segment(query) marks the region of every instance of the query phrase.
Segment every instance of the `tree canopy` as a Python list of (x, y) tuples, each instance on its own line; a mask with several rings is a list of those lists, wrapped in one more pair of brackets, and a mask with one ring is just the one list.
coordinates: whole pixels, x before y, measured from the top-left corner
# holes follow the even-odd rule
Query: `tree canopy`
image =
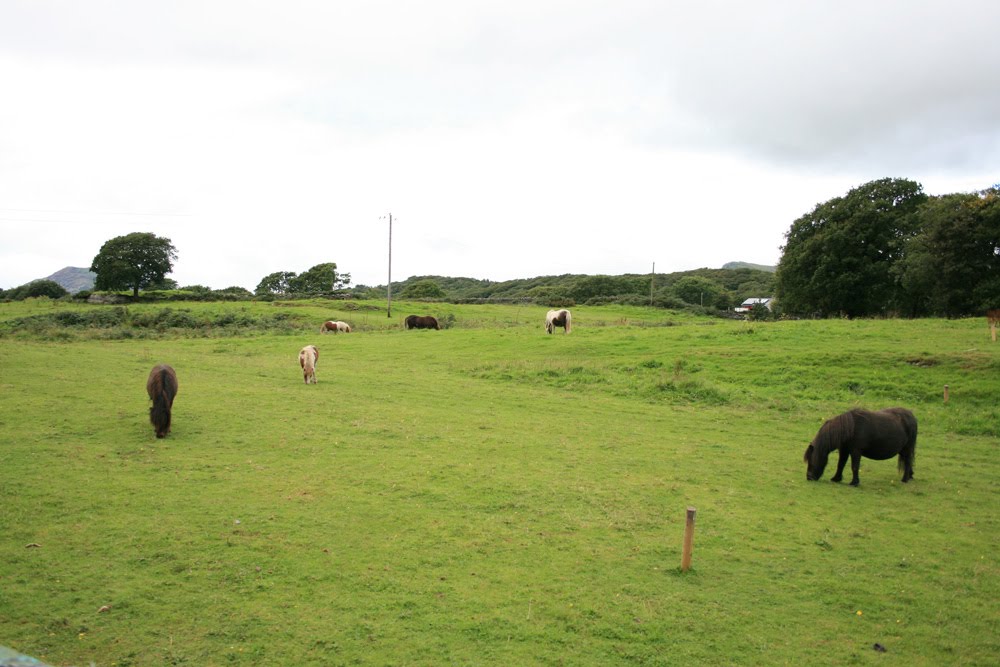
[(893, 271), (894, 264), (902, 258), (905, 244), (917, 231), (916, 211), (927, 199), (920, 184), (909, 180), (888, 178), (870, 182), (851, 190), (845, 195), (817, 205), (814, 210), (795, 221), (785, 236), (787, 240), (777, 270), (777, 296), (786, 312), (817, 312), (824, 315), (840, 313), (852, 316), (882, 313), (898, 303), (899, 295)]
[(447, 296), (443, 289), (439, 286), (437, 282), (431, 279), (422, 279), (406, 285), (400, 293), (400, 298), (406, 299), (437, 298), (443, 298)]
[(0, 288), (0, 298), (12, 300), (23, 300), (29, 298), (39, 297), (60, 298), (67, 295), (68, 291), (53, 280), (41, 279), (5, 291)]
[(138, 296), (139, 290), (163, 282), (166, 274), (170, 273), (177, 256), (176, 250), (169, 239), (155, 236), (151, 233), (142, 233), (138, 232), (110, 239), (102, 246), (98, 255), (94, 257), (90, 270), (96, 274), (95, 288), (101, 290), (116, 290), (131, 289), (134, 297)]
[(903, 304), (906, 313), (912, 315), (937, 314), (951, 317), (982, 312), (1000, 306), (1000, 189), (994, 187), (979, 193), (954, 194), (931, 198), (918, 212), (919, 232), (907, 245), (905, 256), (895, 270), (905, 296)]
[(291, 294), (325, 294), (343, 289), (350, 285), (351, 277), (349, 273), (338, 273), (336, 263), (331, 262), (316, 265), (301, 274), (285, 271), (280, 271), (269, 274), (262, 279), (255, 289), (255, 294), (259, 296), (283, 296)]
[(785, 312), (836, 314), (859, 316), (897, 313), (909, 316), (940, 315), (951, 317), (976, 314), (1000, 306), (1000, 189), (997, 185), (977, 193), (963, 193), (929, 197), (916, 182), (900, 179), (882, 179), (857, 187), (843, 196), (818, 205), (812, 212), (796, 220), (786, 234), (787, 241), (777, 270), (777, 295)]

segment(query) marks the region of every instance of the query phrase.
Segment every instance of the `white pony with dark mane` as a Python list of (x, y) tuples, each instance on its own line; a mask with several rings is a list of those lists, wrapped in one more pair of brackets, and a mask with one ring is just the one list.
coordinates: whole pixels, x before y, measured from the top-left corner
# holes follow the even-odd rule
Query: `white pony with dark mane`
[(552, 334), (556, 327), (564, 327), (564, 333), (570, 333), (572, 328), (571, 323), (572, 319), (570, 311), (565, 309), (551, 310), (547, 312), (545, 326), (547, 333)]
[(299, 362), (303, 371), (304, 381), (307, 384), (316, 384), (317, 382), (315, 371), (319, 356), (318, 349), (313, 345), (309, 345), (302, 348), (299, 353)]
[(338, 333), (338, 332), (349, 333), (352, 331), (350, 325), (342, 321), (326, 321), (321, 328), (320, 333), (325, 333), (329, 332)]

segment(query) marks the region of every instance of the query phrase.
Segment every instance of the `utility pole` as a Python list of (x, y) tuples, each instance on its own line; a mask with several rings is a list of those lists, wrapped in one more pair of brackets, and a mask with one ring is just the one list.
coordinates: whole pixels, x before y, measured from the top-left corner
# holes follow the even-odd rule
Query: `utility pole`
[(388, 262), (388, 272), (387, 295), (387, 318), (391, 318), (391, 271), (392, 249), (392, 215), (390, 211), (388, 215), (389, 227)]
[(654, 285), (655, 277), (655, 262), (653, 262), (652, 267), (651, 277), (650, 292), (650, 306), (654, 305), (653, 304)]

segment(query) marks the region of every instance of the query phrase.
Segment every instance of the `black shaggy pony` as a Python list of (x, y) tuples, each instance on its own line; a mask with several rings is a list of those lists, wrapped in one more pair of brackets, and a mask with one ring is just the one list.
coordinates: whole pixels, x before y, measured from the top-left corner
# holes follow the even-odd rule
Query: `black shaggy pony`
[(404, 323), (405, 329), (428, 329), (441, 330), (438, 321), (432, 316), (424, 316), (410, 315), (405, 318)]
[(157, 438), (163, 438), (170, 432), (172, 404), (178, 390), (178, 383), (175, 371), (170, 365), (160, 364), (153, 368), (147, 381), (147, 392), (153, 403), (150, 409), (150, 421), (154, 427)]
[(898, 468), (903, 474), (901, 481), (905, 483), (912, 479), (917, 433), (917, 421), (912, 412), (904, 408), (891, 408), (875, 412), (859, 408), (851, 410), (826, 421), (805, 451), (804, 460), (807, 465), (807, 480), (813, 481), (821, 478), (831, 452), (835, 450), (839, 451), (837, 470), (831, 481), (840, 482), (848, 457), (850, 457), (853, 476), (851, 485), (858, 486), (859, 480), (860, 457), (864, 457), (876, 460), (884, 460), (898, 455)]

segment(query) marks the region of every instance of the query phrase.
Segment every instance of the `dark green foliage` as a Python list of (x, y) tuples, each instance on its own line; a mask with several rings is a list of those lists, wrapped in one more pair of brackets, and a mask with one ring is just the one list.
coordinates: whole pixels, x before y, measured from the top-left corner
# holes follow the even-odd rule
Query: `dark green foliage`
[(288, 295), (291, 291), (291, 281), (297, 275), (293, 272), (278, 271), (267, 275), (260, 281), (255, 290), (255, 294), (259, 296), (269, 295), (276, 296)]
[(21, 300), (28, 298), (46, 297), (51, 298), (61, 298), (70, 294), (62, 286), (55, 282), (50, 280), (36, 280), (21, 286), (13, 288), (2, 293), (2, 298), (14, 301)]
[(274, 272), (264, 277), (256, 287), (255, 294), (259, 296), (286, 296), (294, 294), (305, 295), (313, 295), (330, 294), (344, 289), (351, 283), (350, 273), (338, 273), (336, 263), (329, 262), (317, 265), (300, 274), (284, 271)]
[(321, 294), (333, 292), (349, 285), (350, 281), (350, 274), (337, 272), (337, 264), (330, 262), (314, 266), (301, 274), (290, 279), (289, 286), (293, 293), (302, 294)]
[(399, 294), (400, 298), (409, 299), (438, 299), (443, 298), (447, 295), (442, 288), (432, 279), (423, 279), (408, 284), (403, 288)]
[(917, 231), (917, 210), (927, 199), (920, 184), (909, 180), (888, 178), (867, 183), (839, 197), (818, 205), (813, 211), (796, 220), (786, 234), (786, 242), (777, 272), (777, 295), (787, 310), (793, 312), (818, 312), (824, 315), (840, 313), (855, 316), (885, 313), (900, 301), (900, 291), (894, 278), (893, 267), (903, 256), (905, 244)]
[(96, 273), (95, 290), (132, 290), (134, 298), (138, 296), (139, 290), (162, 283), (166, 274), (170, 272), (177, 257), (176, 250), (169, 239), (155, 236), (151, 233), (134, 233), (114, 238), (105, 243), (93, 260), (90, 270)]
[(981, 192), (927, 197), (917, 183), (901, 179), (883, 179), (865, 184), (819, 206), (795, 222), (786, 235), (787, 242), (778, 269), (778, 298), (786, 312), (866, 316), (898, 313), (910, 316), (937, 315), (952, 317), (981, 314), (1000, 305), (1000, 194), (996, 186)]
[(896, 273), (904, 294), (902, 305), (906, 314), (917, 315), (935, 314), (953, 317), (965, 314), (979, 314), (988, 309), (1000, 307), (1000, 191), (995, 187), (977, 194), (955, 194), (932, 198), (920, 208), (918, 215), (920, 231), (906, 246), (906, 256), (896, 267)]
[[(626, 274), (617, 276), (565, 274), (499, 282), (466, 278), (454, 278), (439, 276), (415, 276), (393, 285), (393, 293), (408, 297), (408, 286), (432, 280), (444, 293), (443, 298), (456, 303), (533, 303), (555, 307), (571, 307), (577, 304), (596, 305), (610, 304), (635, 305), (650, 305), (650, 274)], [(773, 273), (749, 268), (727, 269), (704, 269), (655, 275), (653, 279), (653, 306), (673, 309), (700, 308), (704, 290), (704, 307), (713, 310), (730, 308), (748, 297), (773, 297), (775, 280)], [(352, 295), (363, 298), (385, 298), (385, 286), (374, 288), (359, 286), (352, 290)], [(688, 290), (690, 301), (685, 301), (677, 295), (674, 286), (686, 278), (693, 278), (698, 291)], [(693, 283), (689, 280), (680, 283), (682, 288)]]
[(729, 298), (723, 287), (716, 282), (702, 276), (685, 276), (673, 283), (673, 291), (680, 299), (689, 304), (719, 308), (723, 309), (728, 307)]

